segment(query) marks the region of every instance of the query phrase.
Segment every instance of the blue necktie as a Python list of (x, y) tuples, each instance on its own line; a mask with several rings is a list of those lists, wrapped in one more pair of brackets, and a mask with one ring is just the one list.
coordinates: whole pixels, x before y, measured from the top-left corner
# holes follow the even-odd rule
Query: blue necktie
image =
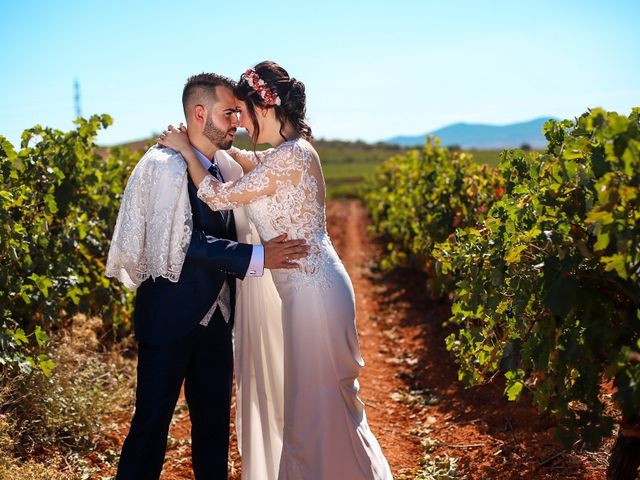
[[(213, 177), (222, 182), (224, 182), (224, 180), (221, 173), (219, 168), (216, 163), (212, 163), (210, 167), (209, 166), (208, 171)], [(228, 221), (229, 217), (229, 211), (227, 210), (220, 210), (219, 212), (222, 216), (225, 223), (225, 225)]]
[(219, 168), (216, 163), (212, 163), (208, 170), (211, 175), (218, 180), (224, 182), (224, 179), (223, 179), (221, 174)]

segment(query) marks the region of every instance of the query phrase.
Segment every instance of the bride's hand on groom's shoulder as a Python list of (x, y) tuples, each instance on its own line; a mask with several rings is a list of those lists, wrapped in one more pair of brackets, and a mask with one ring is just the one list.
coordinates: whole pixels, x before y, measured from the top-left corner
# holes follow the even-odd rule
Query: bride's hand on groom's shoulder
[(264, 254), (265, 260), (264, 267), (270, 269), (290, 269), (299, 268), (299, 264), (295, 261), (307, 256), (309, 252), (309, 247), (305, 240), (286, 240), (287, 236), (286, 233), (272, 239), (264, 244)]
[(170, 148), (180, 153), (186, 151), (190, 146), (189, 138), (187, 134), (186, 127), (185, 128), (181, 122), (179, 129), (176, 129), (173, 125), (169, 125), (160, 135), (157, 140), (159, 145)]

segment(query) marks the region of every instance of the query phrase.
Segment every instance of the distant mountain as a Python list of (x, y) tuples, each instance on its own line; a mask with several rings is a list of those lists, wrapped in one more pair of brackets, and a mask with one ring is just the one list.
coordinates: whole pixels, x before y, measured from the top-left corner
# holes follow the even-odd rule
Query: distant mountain
[(540, 149), (545, 147), (547, 143), (542, 133), (542, 126), (550, 117), (542, 117), (527, 122), (515, 123), (501, 126), (484, 124), (456, 123), (423, 135), (413, 136), (398, 136), (388, 139), (383, 143), (395, 144), (403, 146), (423, 146), (427, 135), (438, 136), (444, 146), (457, 145), (464, 149), (476, 149), (487, 150), (520, 147), (524, 143), (528, 144), (534, 149)]

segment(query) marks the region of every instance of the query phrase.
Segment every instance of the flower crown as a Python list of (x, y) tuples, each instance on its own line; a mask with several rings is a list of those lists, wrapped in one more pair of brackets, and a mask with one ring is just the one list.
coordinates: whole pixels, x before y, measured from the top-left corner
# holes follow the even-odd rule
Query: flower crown
[(277, 93), (270, 89), (253, 68), (248, 68), (243, 75), (249, 86), (257, 92), (263, 100), (267, 106), (281, 105), (281, 100)]

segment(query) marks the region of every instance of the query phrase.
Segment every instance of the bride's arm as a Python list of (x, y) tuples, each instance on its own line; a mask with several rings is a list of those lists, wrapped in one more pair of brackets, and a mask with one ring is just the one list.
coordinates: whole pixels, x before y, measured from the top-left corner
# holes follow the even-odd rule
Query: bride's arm
[(256, 151), (256, 152), (240, 149), (234, 146), (232, 146), (227, 152), (236, 162), (240, 164), (246, 174), (258, 165), (264, 158), (267, 153), (272, 151), (274, 149), (269, 149), (265, 151)]
[(222, 183), (209, 174), (199, 183), (194, 182), (198, 188), (198, 197), (214, 210), (226, 210), (249, 204), (257, 200), (274, 194), (283, 183), (289, 181), (296, 185), (300, 180), (302, 171), (300, 167), (296, 168), (293, 164), (289, 164), (281, 158), (280, 151), (269, 155), (248, 173), (236, 181)]
[(198, 190), (198, 197), (203, 201), (213, 210), (227, 210), (236, 208), (273, 194), (282, 183), (289, 181), (296, 184), (300, 181), (302, 170), (301, 156), (295, 154), (293, 145), (288, 145), (265, 154), (263, 161), (259, 163), (248, 173), (236, 181), (223, 183), (219, 181), (207, 172), (198, 159), (189, 142), (186, 133), (171, 129), (158, 139), (159, 143), (175, 150), (182, 154), (186, 161), (189, 174)]

